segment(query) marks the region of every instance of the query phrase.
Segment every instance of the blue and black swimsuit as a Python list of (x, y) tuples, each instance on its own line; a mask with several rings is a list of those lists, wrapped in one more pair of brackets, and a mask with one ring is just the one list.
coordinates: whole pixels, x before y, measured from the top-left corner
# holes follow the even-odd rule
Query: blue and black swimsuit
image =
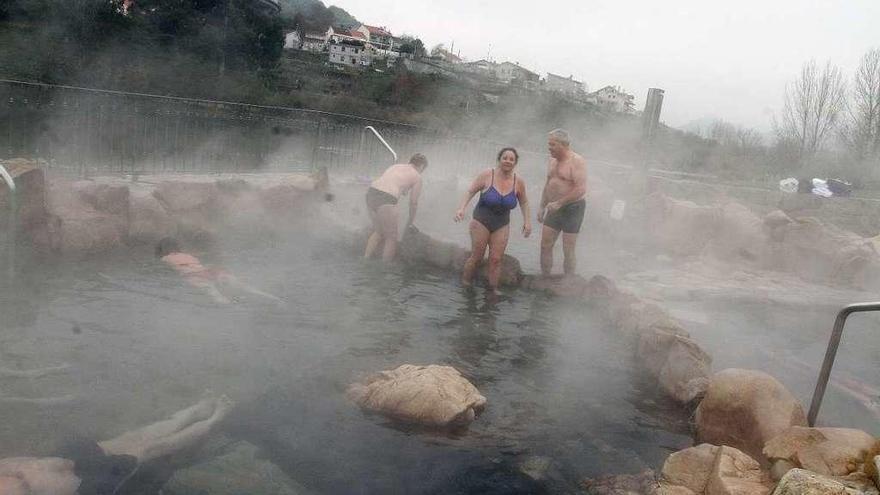
[(494, 186), (494, 169), (492, 169), (492, 181), (490, 187), (481, 193), (479, 200), (473, 212), (473, 218), (482, 224), (491, 233), (509, 224), (510, 218), (510, 211), (517, 207), (516, 184), (516, 176), (514, 173), (513, 182), (513, 188), (511, 192), (502, 196)]

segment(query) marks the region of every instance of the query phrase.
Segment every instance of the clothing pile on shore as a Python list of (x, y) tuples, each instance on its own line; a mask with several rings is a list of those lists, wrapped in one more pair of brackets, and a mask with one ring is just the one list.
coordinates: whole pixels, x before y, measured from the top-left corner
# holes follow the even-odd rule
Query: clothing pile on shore
[(851, 183), (835, 178), (824, 179), (816, 178), (811, 179), (807, 178), (795, 179), (797, 178), (787, 178), (779, 181), (779, 187), (780, 191), (788, 193), (811, 193), (821, 197), (843, 196), (847, 196), (851, 195), (853, 188)]

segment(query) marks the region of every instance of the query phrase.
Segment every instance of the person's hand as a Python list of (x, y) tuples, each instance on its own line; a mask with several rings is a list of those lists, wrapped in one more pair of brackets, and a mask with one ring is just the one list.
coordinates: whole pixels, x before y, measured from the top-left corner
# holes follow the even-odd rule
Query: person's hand
[(547, 204), (546, 207), (549, 213), (551, 213), (557, 210), (561, 207), (560, 203), (558, 201), (554, 201)]
[(545, 207), (541, 207), (538, 211), (537, 215), (537, 219), (538, 223), (542, 223), (544, 222), (545, 212)]
[(530, 222), (526, 222), (523, 226), (522, 231), (524, 237), (527, 238), (530, 236), (532, 229), (531, 223)]
[(464, 210), (465, 209), (458, 209), (455, 214), (454, 219), (455, 222), (459, 222), (463, 220), (465, 215)]

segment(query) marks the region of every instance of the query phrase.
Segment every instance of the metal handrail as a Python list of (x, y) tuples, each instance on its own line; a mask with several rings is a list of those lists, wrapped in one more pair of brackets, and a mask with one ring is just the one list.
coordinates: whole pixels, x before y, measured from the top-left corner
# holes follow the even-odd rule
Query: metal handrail
[(10, 280), (14, 279), (15, 273), (14, 260), (15, 262), (16, 232), (17, 229), (15, 219), (17, 214), (16, 185), (11, 175), (4, 166), (0, 163), (0, 174), (10, 190), (10, 199), (7, 232), (9, 237), (7, 241), (8, 245), (8, 267), (7, 275)]
[(853, 313), (864, 312), (880, 311), (880, 302), (869, 302), (867, 303), (857, 303), (846, 306), (838, 312), (823, 363), (812, 399), (810, 409), (808, 415), (808, 425), (812, 427), (815, 423), (826, 389), (830, 376), (831, 371), (841, 339), (845, 323), (848, 316)]
[(0, 163), (0, 174), (9, 188), (12, 193), (15, 193), (16, 187), (13, 179), (5, 167)]
[(372, 132), (392, 155), (396, 163), (398, 156), (394, 150), (375, 128), (372, 126), (365, 126), (362, 132), (361, 144), (363, 148), (363, 133), (368, 130)]

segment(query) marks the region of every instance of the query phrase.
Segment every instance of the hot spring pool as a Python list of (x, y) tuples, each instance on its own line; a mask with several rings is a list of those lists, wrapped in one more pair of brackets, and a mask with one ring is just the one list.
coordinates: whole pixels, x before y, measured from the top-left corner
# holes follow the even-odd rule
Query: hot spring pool
[[(328, 238), (299, 235), (260, 241), (227, 240), (203, 256), (204, 261), (226, 267), (241, 278), (284, 299), (285, 305), (242, 304), (216, 307), (154, 258), (148, 248), (76, 263), (39, 264), (23, 267), (17, 287), (0, 291), (4, 316), (0, 357), (5, 367), (28, 368), (70, 364), (66, 373), (31, 379), (2, 378), (0, 395), (26, 397), (73, 396), (73, 401), (58, 405), (10, 404), (0, 408), (0, 456), (46, 455), (70, 435), (106, 438), (159, 419), (195, 401), (205, 389), (229, 395), (239, 405), (225, 432), (262, 448), (266, 456), (294, 479), (318, 493), (456, 493), (574, 491), (582, 477), (657, 469), (670, 452), (690, 445), (685, 412), (667, 404), (634, 370), (631, 344), (590, 315), (589, 309), (526, 291), (510, 291), (496, 301), (487, 301), (481, 290), (463, 290), (449, 274), (362, 262)], [(466, 432), (439, 434), (405, 428), (363, 413), (344, 398), (345, 387), (360, 375), (405, 364), (448, 364), (462, 371), (489, 400), (488, 408)], [(537, 482), (521, 473), (522, 465), (540, 466), (544, 479)]]

